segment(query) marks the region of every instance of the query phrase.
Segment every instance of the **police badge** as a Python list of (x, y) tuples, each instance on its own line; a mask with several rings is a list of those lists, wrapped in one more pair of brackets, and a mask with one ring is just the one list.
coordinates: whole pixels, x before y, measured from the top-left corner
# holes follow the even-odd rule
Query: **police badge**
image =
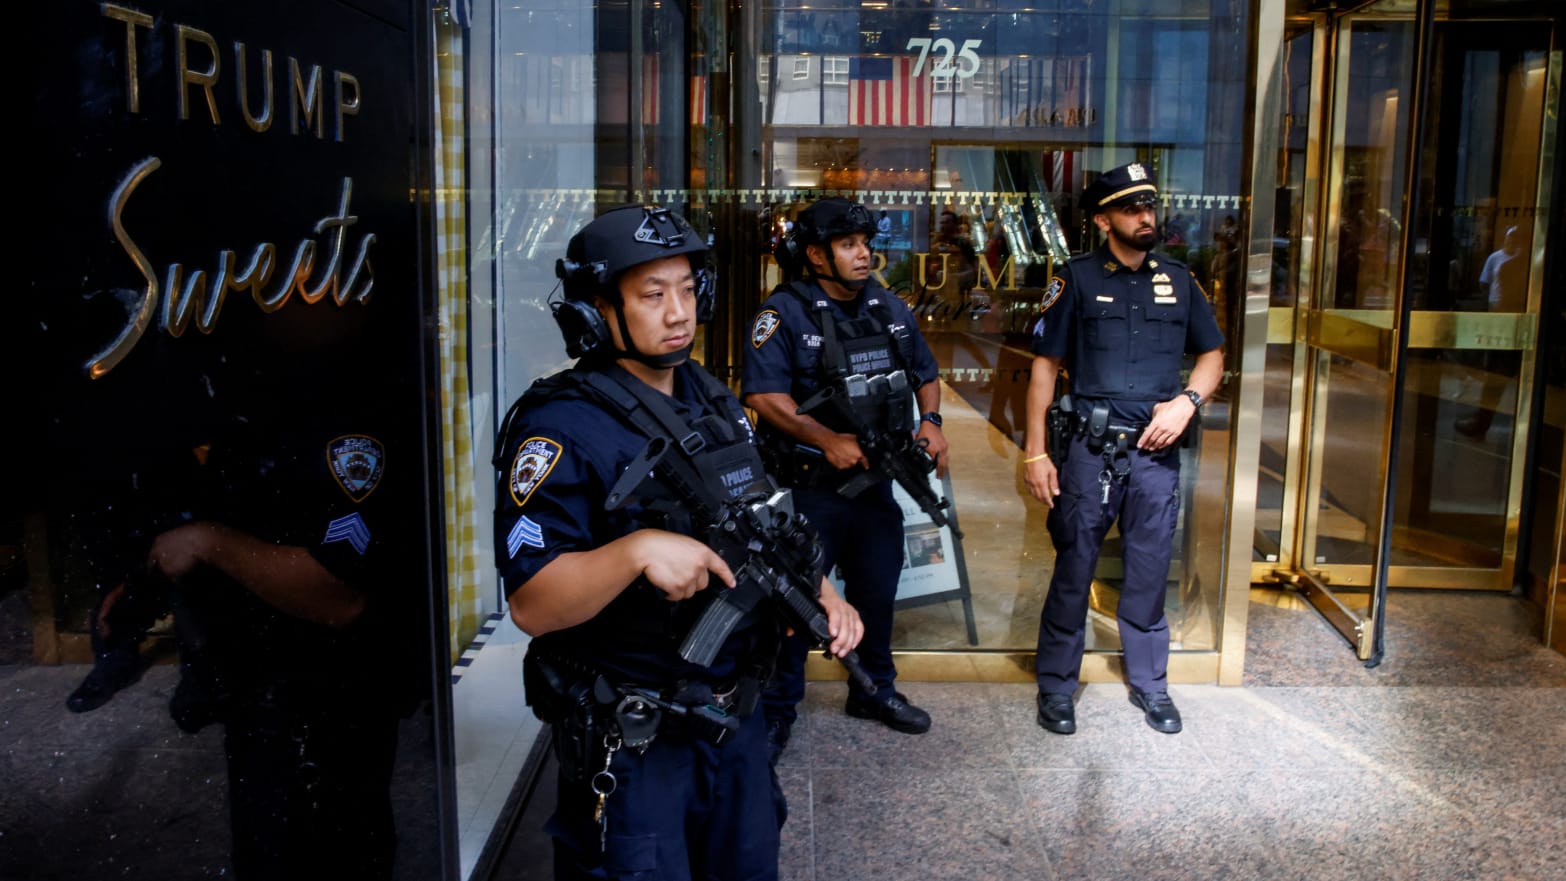
[(383, 444), (373, 438), (362, 435), (347, 435), (329, 442), (327, 449), (327, 460), (331, 474), (354, 503), (362, 502), (377, 486), (384, 472), (385, 457)]
[(753, 326), (751, 339), (753, 348), (759, 349), (765, 343), (781, 324), (780, 316), (776, 311), (768, 309), (761, 312), (757, 317)]
[(561, 444), (546, 438), (535, 437), (525, 440), (519, 447), (510, 471), (509, 487), (514, 502), (520, 507), (524, 505), (531, 494), (549, 473), (562, 449)]

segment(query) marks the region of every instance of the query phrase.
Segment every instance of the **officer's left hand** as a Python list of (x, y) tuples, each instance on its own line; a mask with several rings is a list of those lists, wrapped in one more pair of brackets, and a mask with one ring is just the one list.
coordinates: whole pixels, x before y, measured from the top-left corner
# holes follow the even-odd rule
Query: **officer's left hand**
[(916, 438), (928, 441), (926, 451), (936, 460), (936, 476), (941, 479), (946, 475), (948, 464), (948, 444), (941, 429), (930, 422), (922, 421)]
[(828, 650), (835, 656), (842, 657), (857, 646), (863, 635), (863, 624), (856, 609), (839, 596), (829, 581), (823, 577), (820, 596), (820, 602), (827, 613), (829, 633), (834, 636)]
[(1144, 430), (1137, 444), (1139, 449), (1151, 451), (1161, 450), (1180, 440), (1196, 410), (1195, 406), (1190, 399), (1182, 395), (1170, 400), (1156, 404), (1153, 411), (1153, 417)]

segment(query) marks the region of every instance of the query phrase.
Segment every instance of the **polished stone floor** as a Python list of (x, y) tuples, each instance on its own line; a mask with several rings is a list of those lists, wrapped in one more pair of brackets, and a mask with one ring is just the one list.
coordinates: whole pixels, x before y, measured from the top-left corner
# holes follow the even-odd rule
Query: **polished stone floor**
[[(904, 690), (936, 720), (931, 733), (911, 738), (843, 714), (841, 682), (812, 682), (793, 742), (778, 769), (791, 811), (783, 834), (782, 877), (794, 881), (917, 881), (989, 879), (1040, 881), (1213, 881), (1217, 879), (1363, 879), (1544, 881), (1566, 877), (1560, 838), (1566, 811), (1566, 660), (1529, 636), (1540, 624), (1518, 599), (1488, 594), (1396, 591), (1389, 602), (1387, 660), (1367, 670), (1317, 615), (1268, 591), (1254, 591), (1249, 628), (1251, 650), (1243, 687), (1175, 686), (1172, 690), (1185, 717), (1185, 732), (1170, 737), (1150, 730), (1118, 684), (1088, 684), (1079, 697), (1078, 734), (1049, 735), (1035, 726), (1031, 684), (905, 683)], [(547, 846), (537, 831), (550, 801), (547, 784), (522, 821), (495, 877), (516, 880), (549, 878)]]

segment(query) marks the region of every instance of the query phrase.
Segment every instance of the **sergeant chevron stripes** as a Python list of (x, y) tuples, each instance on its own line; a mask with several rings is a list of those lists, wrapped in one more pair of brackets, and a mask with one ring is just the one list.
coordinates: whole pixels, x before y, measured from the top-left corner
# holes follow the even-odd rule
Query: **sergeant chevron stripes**
[(544, 544), (541, 527), (529, 518), (525, 516), (520, 516), (507, 538), (508, 555), (513, 558), (524, 544), (537, 548), (543, 548)]
[(322, 544), (346, 541), (361, 555), (365, 553), (371, 538), (370, 532), (358, 512), (330, 521)]

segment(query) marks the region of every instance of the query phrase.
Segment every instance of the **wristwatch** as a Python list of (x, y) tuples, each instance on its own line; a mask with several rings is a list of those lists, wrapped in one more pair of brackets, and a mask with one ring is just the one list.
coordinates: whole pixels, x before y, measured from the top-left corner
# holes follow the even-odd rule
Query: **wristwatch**
[(943, 426), (943, 421), (939, 412), (934, 411), (930, 411), (922, 414), (920, 418), (923, 421), (928, 422), (939, 428)]
[(1180, 392), (1191, 401), (1196, 409), (1200, 409), (1203, 403), (1203, 396), (1193, 389), (1188, 388)]

